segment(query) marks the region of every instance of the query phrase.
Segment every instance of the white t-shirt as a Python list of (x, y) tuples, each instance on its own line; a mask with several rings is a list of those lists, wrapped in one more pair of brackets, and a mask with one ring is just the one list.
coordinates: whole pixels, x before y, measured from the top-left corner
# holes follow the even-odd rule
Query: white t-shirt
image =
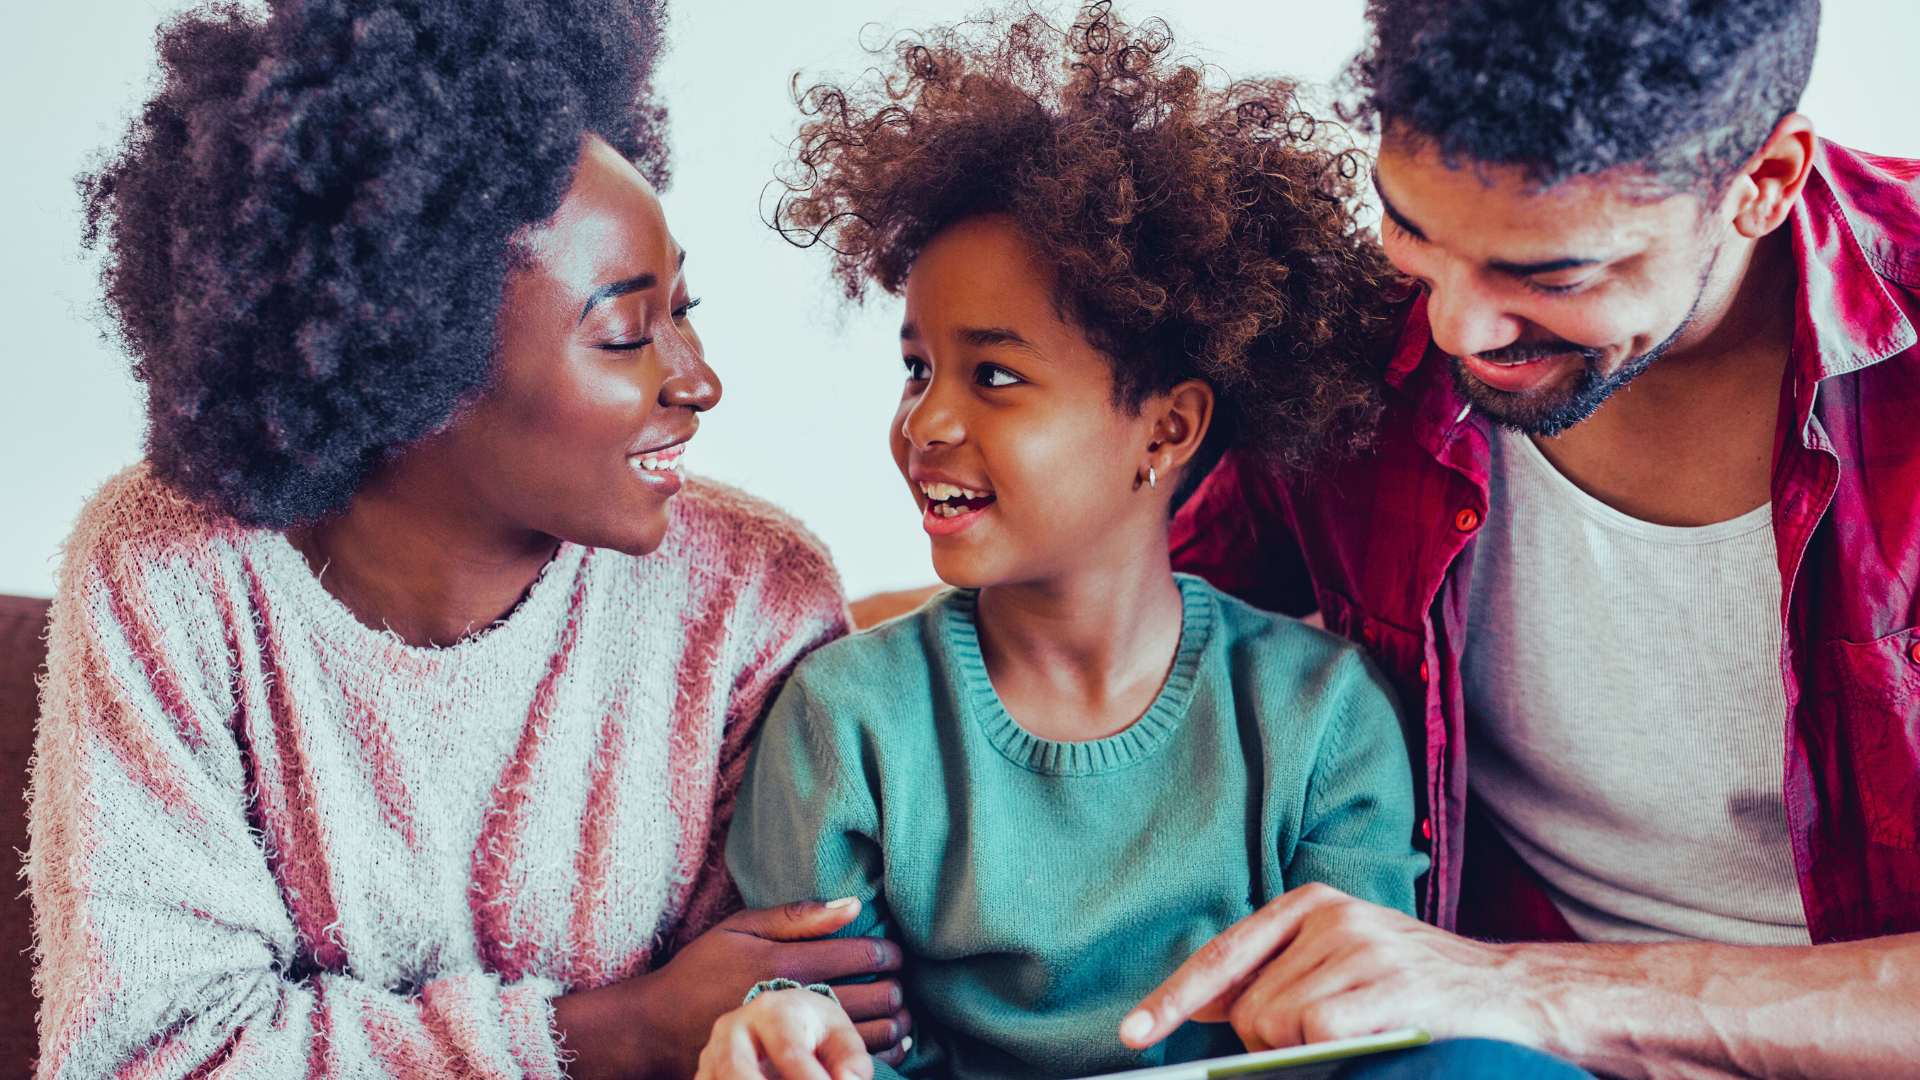
[(1781, 673), (1781, 589), (1769, 506), (1704, 528), (1660, 526), (1629, 517), (1584, 493), (1552, 466), (1527, 436), (1498, 428), (1493, 436), (1490, 508), (1475, 545), (1467, 645), (1463, 658), (1471, 786), (1518, 855), (1547, 881), (1552, 900), (1582, 939), (1598, 941), (1698, 940), (1781, 945), (1809, 943), (1790, 843), (1783, 792), (1786, 705)]

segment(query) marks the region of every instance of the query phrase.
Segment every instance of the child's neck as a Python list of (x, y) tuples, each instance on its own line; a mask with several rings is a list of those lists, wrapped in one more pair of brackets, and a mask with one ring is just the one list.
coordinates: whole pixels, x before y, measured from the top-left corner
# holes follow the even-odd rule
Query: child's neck
[(1080, 568), (1068, 577), (1040, 582), (992, 586), (981, 588), (975, 616), (983, 657), (995, 690), (1012, 718), (1034, 736), (1057, 741), (1089, 741), (1119, 733), (1141, 717), (1158, 695), (1172, 667), (1182, 629), (1184, 607), (1164, 538), (1152, 550), (1123, 564)]

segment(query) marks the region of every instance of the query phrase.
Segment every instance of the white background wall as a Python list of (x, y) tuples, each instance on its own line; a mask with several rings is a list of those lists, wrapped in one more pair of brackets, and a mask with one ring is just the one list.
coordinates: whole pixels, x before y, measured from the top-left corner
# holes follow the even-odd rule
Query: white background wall
[[(701, 332), (727, 391), (690, 450), (690, 467), (747, 488), (790, 509), (828, 541), (852, 595), (933, 580), (917, 516), (885, 450), (885, 430), (898, 389), (897, 308), (884, 300), (851, 315), (841, 312), (816, 254), (792, 249), (759, 222), (759, 196), (796, 123), (788, 88), (793, 71), (855, 73), (869, 62), (858, 43), (885, 39), (886, 30), (939, 24), (974, 10), (978, 0), (943, 0), (909, 7), (878, 0), (678, 0), (660, 87), (672, 112), (676, 179), (665, 200), (669, 220), (687, 249)], [(78, 203), (71, 180), (97, 148), (113, 140), (148, 88), (155, 26), (176, 4), (148, 0), (62, 0), (52, 3), (11, 3), (0, 55), (0, 592), (50, 595), (61, 541), (82, 501), (107, 476), (140, 457), (140, 390), (89, 319), (96, 296), (93, 269), (78, 253)], [(1912, 50), (1920, 35), (1920, 4), (1912, 0), (1827, 0), (1820, 51), (1803, 107), (1830, 138), (1877, 153), (1920, 158)], [(1171, 12), (1184, 47), (1236, 73), (1278, 72), (1321, 82), (1332, 78), (1363, 40), (1362, 0), (1129, 0), (1132, 15)]]

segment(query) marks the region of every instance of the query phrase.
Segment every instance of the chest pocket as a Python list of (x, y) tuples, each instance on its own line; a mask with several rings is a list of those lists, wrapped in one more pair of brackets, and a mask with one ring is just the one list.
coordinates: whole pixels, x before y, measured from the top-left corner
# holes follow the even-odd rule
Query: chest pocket
[(1842, 719), (1854, 758), (1866, 820), (1873, 842), (1920, 852), (1920, 630), (1917, 626), (1866, 644), (1840, 641), (1828, 645), (1839, 676)]

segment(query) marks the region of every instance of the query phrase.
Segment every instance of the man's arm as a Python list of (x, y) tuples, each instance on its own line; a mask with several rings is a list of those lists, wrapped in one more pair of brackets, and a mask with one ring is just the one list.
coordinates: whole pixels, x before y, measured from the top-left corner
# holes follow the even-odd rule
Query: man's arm
[(1136, 1047), (1152, 1045), (1188, 1017), (1229, 1022), (1252, 1050), (1410, 1026), (1424, 1027), (1439, 1037), (1481, 1036), (1535, 1046), (1604, 1075), (1623, 1077), (1799, 1077), (1856, 1080), (1920, 1076), (1920, 933), (1814, 947), (1760, 947), (1705, 944), (1492, 944), (1466, 939), (1319, 885), (1289, 892), (1214, 939), (1141, 1003), (1121, 1027), (1123, 1042)]

